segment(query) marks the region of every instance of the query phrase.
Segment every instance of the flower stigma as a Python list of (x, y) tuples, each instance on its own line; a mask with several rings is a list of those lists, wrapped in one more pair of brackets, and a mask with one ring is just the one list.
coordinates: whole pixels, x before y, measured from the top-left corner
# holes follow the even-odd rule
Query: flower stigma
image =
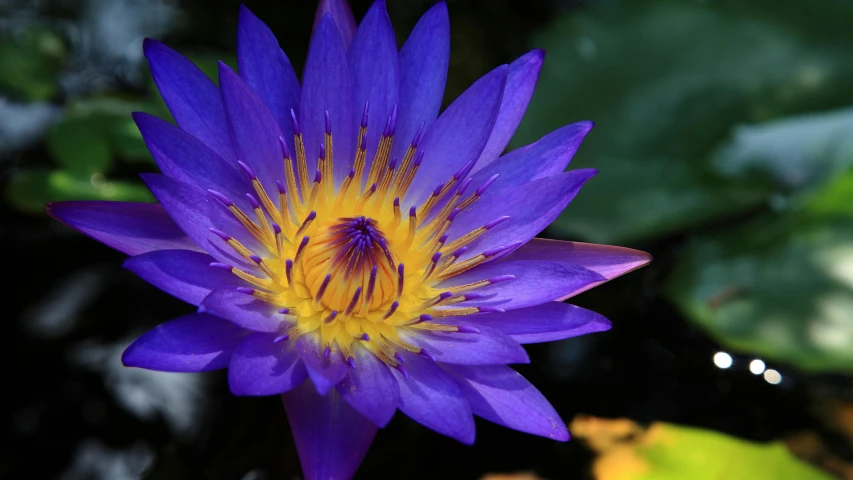
[(284, 177), (276, 182), (277, 192), (268, 192), (247, 164), (239, 162), (255, 191), (246, 194), (253, 211), (244, 212), (222, 193), (209, 190), (268, 251), (253, 252), (231, 236), (217, 230), (211, 230), (240, 255), (258, 266), (254, 273), (217, 262), (211, 266), (225, 268), (252, 286), (238, 289), (278, 308), (287, 327), (276, 341), (295, 340), (304, 335), (315, 334), (325, 355), (337, 350), (354, 366), (353, 346), (356, 341), (387, 364), (403, 371), (400, 350), (432, 357), (406, 338), (417, 331), (434, 331), (478, 333), (474, 327), (448, 325), (441, 318), (502, 310), (494, 307), (470, 307), (462, 302), (481, 297), (474, 290), (515, 277), (507, 275), (440, 289), (440, 282), (513, 251), (519, 244), (504, 245), (465, 259), (468, 244), (510, 217), (499, 217), (449, 242), (447, 232), (455, 217), (473, 204), (494, 181), (495, 175), (474, 191), (466, 194), (472, 179), (464, 179), (474, 163), (463, 166), (455, 175), (436, 187), (423, 203), (403, 211), (401, 204), (421, 164), (423, 153), (418, 147), (423, 125), (415, 134), (402, 159), (390, 156), (397, 118), (396, 106), (388, 119), (371, 163), (367, 162), (367, 132), (368, 104), (364, 107), (352, 169), (341, 182), (334, 182), (332, 124), (328, 111), (323, 145), (319, 149), (315, 178), (309, 182), (307, 150), (293, 110), (294, 155), (281, 137)]

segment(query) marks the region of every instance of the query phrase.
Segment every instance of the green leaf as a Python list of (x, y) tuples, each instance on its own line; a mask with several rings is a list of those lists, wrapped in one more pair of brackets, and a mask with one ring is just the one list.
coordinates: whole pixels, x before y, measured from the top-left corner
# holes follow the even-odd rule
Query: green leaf
[(60, 70), (65, 53), (65, 47), (60, 38), (52, 32), (34, 29), (21, 32), (11, 38), (0, 38), (0, 91), (4, 91), (17, 100), (31, 101), (48, 100), (58, 92), (57, 76)]
[(90, 176), (97, 173), (103, 174), (109, 170), (112, 162), (112, 157), (109, 146), (108, 130), (110, 126), (110, 118), (102, 115), (81, 116), (66, 117), (54, 126), (47, 135), (47, 147), (55, 161), (71, 173), (80, 176)]
[(7, 193), (10, 203), (20, 210), (32, 213), (42, 213), (46, 203), (55, 201), (78, 200), (101, 200), (151, 202), (153, 198), (149, 191), (141, 184), (108, 180), (99, 174), (89, 177), (76, 175), (69, 172), (58, 170), (24, 170), (14, 175), (8, 186)]
[[(97, 134), (102, 136), (101, 140), (106, 139), (106, 144), (113, 155), (117, 155), (120, 159), (135, 162), (153, 163), (153, 160), (131, 115), (134, 112), (143, 112), (162, 117), (164, 116), (156, 104), (150, 101), (134, 100), (112, 96), (99, 96), (99, 97), (80, 99), (71, 102), (68, 108), (68, 114), (73, 117), (88, 117), (94, 122), (101, 122), (102, 129)], [(169, 119), (167, 110), (165, 117)]]
[(610, 420), (582, 416), (572, 422), (571, 429), (576, 437), (586, 440), (599, 454), (593, 467), (596, 480), (749, 480), (762, 479), (785, 480), (829, 480), (830, 476), (793, 456), (781, 442), (757, 443), (736, 438), (713, 431), (658, 422), (653, 423), (648, 429), (644, 429), (632, 421), (624, 419)]
[[(836, 186), (811, 198), (799, 211), (770, 218), (762, 218), (731, 231), (693, 241), (680, 256), (681, 260), (666, 283), (666, 293), (688, 318), (703, 327), (723, 345), (769, 359), (790, 363), (804, 370), (853, 372), (853, 233), (853, 207), (847, 202), (846, 215), (838, 215), (844, 210), (835, 202), (851, 197), (849, 191), (839, 193)], [(843, 183), (851, 185), (849, 175)]]
[[(827, 110), (853, 103), (853, 63), (853, 32), (837, 20), (853, 15), (853, 4), (846, 2), (793, 2), (721, 0), (713, 2), (649, 1), (624, 0), (598, 3), (557, 20), (531, 42), (549, 52), (532, 102), (514, 140), (514, 145), (526, 144), (563, 125), (586, 118), (597, 122), (574, 161), (571, 168), (595, 167), (601, 170), (553, 226), (554, 234), (580, 237), (597, 242), (616, 243), (668, 234), (755, 207), (779, 190), (773, 183), (779, 173), (744, 168), (734, 169), (718, 162), (715, 153), (722, 144), (729, 144), (738, 124), (760, 122), (800, 112)], [(802, 8), (808, 8), (810, 15), (804, 18)]]

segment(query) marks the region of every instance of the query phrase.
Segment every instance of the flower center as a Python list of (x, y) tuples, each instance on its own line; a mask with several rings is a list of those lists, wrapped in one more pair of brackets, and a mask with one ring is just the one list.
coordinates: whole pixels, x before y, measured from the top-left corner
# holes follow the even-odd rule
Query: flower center
[(387, 242), (376, 220), (363, 216), (337, 219), (324, 228), (308, 248), (305, 255), (306, 284), (309, 292), (329, 310), (364, 316), (371, 310), (397, 298), (398, 275), (396, 262)]
[(416, 330), (459, 331), (465, 328), (441, 322), (441, 318), (501, 309), (469, 306), (462, 303), (480, 296), (473, 290), (514, 277), (507, 275), (442, 289), (437, 286), (444, 280), (512, 250), (517, 245), (508, 245), (462, 260), (468, 244), (509, 217), (498, 218), (450, 242), (446, 233), (457, 214), (475, 202), (496, 177), (490, 179), (474, 192), (464, 196), (471, 180), (462, 180), (473, 165), (469, 164), (437, 187), (422, 205), (410, 207), (405, 215), (400, 205), (421, 163), (423, 152), (418, 152), (419, 130), (401, 161), (390, 157), (396, 121), (396, 107), (388, 121), (371, 164), (366, 163), (367, 109), (365, 105), (355, 158), (349, 174), (337, 185), (333, 177), (331, 121), (326, 113), (326, 132), (313, 182), (309, 181), (305, 146), (293, 111), (295, 158), (281, 138), (285, 179), (276, 181), (278, 196), (271, 196), (249, 167), (240, 161), (240, 165), (251, 181), (255, 193), (247, 194), (255, 220), (219, 192), (209, 192), (222, 202), (254, 237), (266, 247), (267, 252), (252, 252), (234, 238), (217, 230), (211, 230), (241, 255), (258, 266), (253, 272), (222, 264), (254, 287), (240, 289), (279, 308), (289, 338), (310, 334), (317, 335), (325, 350), (338, 349), (351, 362), (353, 342), (358, 342), (390, 366), (399, 366), (399, 350), (428, 354), (404, 339)]

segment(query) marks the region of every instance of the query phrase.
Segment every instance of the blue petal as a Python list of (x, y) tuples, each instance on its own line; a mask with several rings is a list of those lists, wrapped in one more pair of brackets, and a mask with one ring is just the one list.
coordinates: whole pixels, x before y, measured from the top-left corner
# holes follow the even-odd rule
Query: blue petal
[(287, 341), (279, 343), (274, 342), (278, 335), (255, 333), (245, 339), (236, 349), (233, 354), (229, 365), (228, 378), (231, 391), (236, 395), (248, 395), (257, 396), (278, 394), (292, 390), (304, 382), (307, 377), (307, 373), (292, 342)]
[(319, 394), (325, 395), (343, 379), (350, 370), (350, 367), (338, 349), (330, 350), (329, 355), (326, 356), (317, 338), (317, 334), (312, 333), (301, 336), (296, 342), (297, 349), (307, 368), (309, 375)]
[(197, 138), (220, 156), (231, 161), (235, 160), (229, 139), (223, 107), (217, 87), (204, 73), (183, 56), (156, 40), (145, 39), (143, 46), (144, 53), (149, 62), (151, 73), (165, 103), (179, 126), (184, 130)]
[(260, 181), (269, 196), (274, 196), (277, 190), (275, 181), (284, 177), (282, 150), (278, 140), (282, 135), (275, 120), (264, 102), (224, 63), (219, 62), (220, 87), (231, 139), (237, 158), (251, 168)]
[(566, 207), (577, 194), (585, 182), (598, 172), (593, 169), (581, 169), (566, 172), (529, 182), (519, 187), (496, 191), (488, 189), (474, 206), (457, 216), (447, 233), (450, 240), (455, 239), (493, 219), (503, 216), (509, 216), (508, 220), (493, 228), (468, 245), (468, 251), (460, 258), (464, 260), (490, 249), (515, 243), (520, 244), (526, 243), (551, 223)]
[(401, 49), (399, 57), (400, 71), (399, 115), (396, 136), (399, 140), (394, 143), (392, 155), (401, 158), (418, 128), (423, 124), (426, 128), (430, 127), (438, 115), (442, 103), (448, 70), (450, 50), (450, 29), (447, 7), (444, 2), (439, 2), (424, 14), (417, 23)]
[(46, 207), (46, 213), (57, 220), (80, 232), (117, 250), (130, 255), (136, 255), (159, 250), (182, 249), (199, 251), (199, 246), (188, 237), (166, 212), (161, 205), (143, 203), (95, 201), (50, 202)]
[(413, 181), (412, 189), (406, 197), (408, 204), (418, 204), (425, 200), (437, 185), (448, 180), (468, 164), (476, 161), (489, 138), (498, 112), (506, 80), (507, 69), (505, 65), (496, 68), (478, 80), (453, 102), (424, 134), (420, 146), (424, 153), (422, 164)]
[(319, 395), (308, 381), (299, 387), (282, 395), (283, 401), (290, 426), (293, 433), (305, 480), (351, 479), (364, 458), (377, 431), (377, 427), (366, 418), (357, 412), (334, 390), (323, 396)]
[(496, 306), (506, 309), (522, 308), (566, 298), (606, 281), (606, 278), (598, 273), (583, 267), (530, 253), (527, 244), (501, 259), (481, 265), (440, 283), (440, 288), (467, 284), (504, 275), (514, 275), (515, 279), (497, 283), (477, 289), (477, 293), (485, 297), (481, 300), (472, 300), (470, 304)]
[(234, 288), (248, 285), (244, 281), (227, 271), (210, 267), (211, 263), (215, 261), (213, 257), (204, 253), (182, 250), (160, 250), (132, 257), (125, 261), (124, 267), (129, 269), (154, 286), (182, 300), (197, 306), (211, 291), (222, 288)]
[(145, 113), (135, 112), (133, 117), (151, 154), (165, 176), (204, 189), (213, 189), (225, 195), (242, 209), (251, 207), (244, 196), (253, 189), (243, 173), (238, 171), (235, 163), (226, 161), (193, 136), (165, 121)]
[[(366, 155), (368, 171), (373, 159), (383, 130), (388, 119), (397, 103), (400, 83), (399, 62), (395, 35), (383, 0), (379, 0), (373, 3), (362, 21), (347, 55), (355, 91), (355, 113), (364, 108), (365, 104), (369, 102), (367, 153)], [(396, 137), (396, 142), (407, 143), (411, 138)], [(356, 120), (359, 124), (361, 120), (356, 114)]]
[(533, 239), (513, 254), (513, 258), (528, 260), (547, 260), (561, 264), (579, 266), (594, 272), (602, 276), (605, 280), (589, 285), (583, 290), (561, 296), (558, 300), (564, 300), (569, 297), (646, 265), (652, 260), (652, 256), (645, 252), (628, 248), (615, 246), (543, 239)]
[[(478, 188), (494, 176), (499, 175), (488, 187), (488, 192), (497, 192), (518, 187), (531, 181), (558, 174), (564, 171), (577, 151), (586, 135), (593, 128), (593, 122), (583, 121), (565, 126), (546, 135), (533, 144), (515, 149), (487, 165), (476, 165), (472, 177), (472, 188)], [(486, 200), (480, 199), (471, 208), (478, 209)]]
[(183, 231), (208, 253), (215, 257), (218, 261), (242, 267), (256, 272), (258, 266), (235, 253), (227, 243), (210, 231), (210, 228), (218, 229), (235, 238), (255, 254), (264, 255), (268, 253), (266, 247), (247, 231), (221, 203), (208, 193), (194, 186), (180, 182), (158, 174), (142, 174), (141, 177), (169, 215), (173, 218)]
[(291, 62), (279, 46), (275, 36), (268, 26), (250, 11), (245, 5), (241, 5), (238, 22), (237, 46), (239, 74), (246, 84), (253, 89), (269, 108), (281, 131), (291, 147), (293, 132), (290, 110), (299, 111), (301, 92), (299, 84)]
[(309, 160), (309, 177), (313, 177), (320, 148), (324, 141), (326, 122), (325, 112), (328, 111), (332, 129), (334, 160), (334, 175), (337, 182), (342, 181), (353, 165), (356, 140), (355, 130), (356, 122), (353, 101), (353, 86), (344, 48), (338, 31), (331, 16), (326, 15), (321, 21), (311, 43), (303, 77), (303, 84), (299, 120), (305, 143), (306, 155)]
[(386, 364), (378, 359), (371, 353), (365, 349), (356, 345), (354, 351), (356, 368), (350, 371), (348, 375), (337, 386), (338, 393), (354, 408), (379, 427), (384, 427), (391, 419), (396, 410), (399, 398), (399, 391), (396, 380)]
[(471, 367), (454, 366), (448, 370), (457, 380), (475, 415), (509, 428), (561, 441), (568, 441), (569, 435), (566, 426), (554, 409), (541, 393), (523, 377), (509, 367), (499, 365)]
[(320, 0), (316, 11), (313, 28), (312, 40), (323, 18), (330, 16), (333, 20), (336, 26), (340, 36), (342, 44), (345, 50), (349, 48), (356, 32), (356, 21), (352, 11), (347, 0)]
[(251, 295), (231, 289), (221, 289), (213, 292), (203, 299), (199, 311), (210, 313), (230, 321), (242, 327), (257, 332), (282, 334), (291, 321), (279, 312), (279, 308), (256, 298)]
[(466, 318), (466, 322), (479, 326), (487, 326), (502, 332), (522, 344), (547, 342), (561, 340), (591, 333), (609, 330), (611, 326), (611, 322), (598, 313), (572, 305), (559, 302), (548, 302), (543, 304), (530, 307), (511, 310), (504, 313), (489, 313), (471, 316)]
[(499, 113), (490, 137), (473, 170), (475, 171), (498, 158), (509, 143), (515, 131), (522, 119), (533, 93), (545, 55), (544, 50), (538, 49), (525, 54), (509, 65), (507, 79)]
[[(418, 331), (414, 329), (405, 333), (401, 332), (401, 337), (422, 348), (434, 357), (438, 362), (454, 364), (477, 365), (488, 365), (514, 363), (529, 363), (529, 359), (523, 347), (510, 337), (494, 329), (478, 325), (479, 333), (440, 332)], [(463, 324), (466, 322), (457, 322), (450, 318), (445, 323), (455, 325)], [(466, 315), (465, 320), (470, 317)]]
[(419, 355), (404, 353), (405, 362), (404, 367), (408, 373), (408, 380), (399, 371), (394, 371), (399, 386), (400, 396), (399, 408), (409, 417), (434, 431), (451, 437), (465, 444), (473, 444), (475, 439), (475, 426), (471, 409), (460, 388), (454, 380), (434, 362)]
[(225, 320), (207, 314), (191, 314), (162, 324), (147, 332), (129, 346), (122, 355), (122, 363), (126, 366), (139, 367), (153, 370), (177, 372), (197, 372), (218, 369), (226, 367), (235, 348), (247, 336), (249, 332)]

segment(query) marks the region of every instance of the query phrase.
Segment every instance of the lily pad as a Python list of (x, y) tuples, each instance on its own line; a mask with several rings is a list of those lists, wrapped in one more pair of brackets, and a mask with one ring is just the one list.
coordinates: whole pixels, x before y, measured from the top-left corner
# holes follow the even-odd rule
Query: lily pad
[[(811, 19), (804, 23), (800, 10), (779, 6), (779, 2), (723, 0), (712, 2), (638, 1), (601, 2), (557, 20), (531, 42), (548, 50), (536, 94), (513, 142), (516, 146), (529, 143), (555, 128), (580, 119), (593, 119), (597, 124), (574, 161), (572, 168), (593, 167), (601, 170), (553, 226), (553, 233), (605, 243), (618, 243), (668, 234), (749, 209), (768, 200), (778, 190), (777, 175), (745, 168), (734, 169), (715, 161), (715, 151), (729, 143), (738, 124), (760, 122), (803, 112), (823, 110), (853, 104), (853, 91), (848, 87), (853, 77), (853, 32), (840, 26), (836, 19), (853, 15), (853, 4), (841, 2), (791, 2), (809, 10)], [(825, 20), (828, 31), (821, 33), (811, 24)]]
[(7, 193), (11, 204), (21, 210), (33, 213), (42, 213), (46, 203), (55, 201), (76, 200), (103, 200), (149, 202), (153, 201), (153, 197), (147, 189), (140, 183), (134, 183), (117, 180), (113, 181), (98, 173), (90, 177), (76, 175), (62, 170), (40, 170), (24, 170), (13, 176), (8, 186)]
[(4, 65), (0, 72), (0, 90), (17, 100), (32, 101), (47, 100), (55, 96), (59, 90), (58, 75), (67, 49), (58, 35), (50, 31), (38, 29), (29, 29), (14, 35), (5, 35), (0, 40), (0, 65)]
[(781, 442), (755, 443), (712, 431), (660, 422), (655, 422), (645, 429), (629, 419), (604, 419), (580, 416), (572, 422), (570, 429), (577, 438), (585, 440), (589, 446), (599, 454), (593, 466), (594, 477), (598, 480), (714, 480), (722, 479), (735, 480), (771, 479), (776, 480), (829, 480), (830, 476), (793, 456)]
[(690, 319), (703, 327), (722, 344), (742, 351), (793, 364), (805, 370), (853, 372), (853, 192), (853, 173), (846, 173), (790, 211), (776, 216), (758, 219), (732, 231), (693, 241), (683, 253), (681, 261), (667, 281), (666, 294)]
[(56, 163), (74, 175), (89, 176), (98, 173), (102, 174), (110, 168), (112, 161), (112, 156), (110, 151), (108, 131), (110, 127), (110, 117), (95, 115), (85, 116), (67, 116), (52, 127), (47, 136), (47, 147)]

